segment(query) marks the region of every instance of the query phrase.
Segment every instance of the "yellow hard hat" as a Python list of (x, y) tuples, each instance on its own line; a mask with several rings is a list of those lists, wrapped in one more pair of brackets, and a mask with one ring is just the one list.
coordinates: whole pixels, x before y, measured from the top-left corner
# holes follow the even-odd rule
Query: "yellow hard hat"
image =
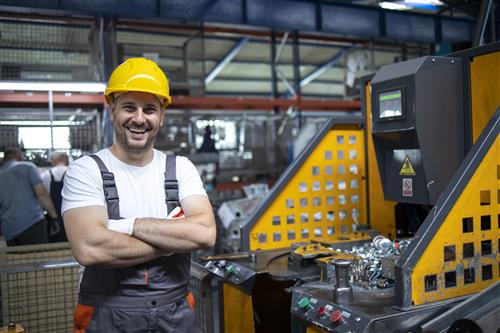
[(145, 58), (130, 58), (117, 67), (112, 73), (109, 79), (107, 87), (104, 94), (108, 104), (110, 104), (113, 93), (117, 93), (133, 91), (151, 93), (161, 98), (163, 109), (171, 103), (171, 99), (167, 77), (161, 69), (155, 62)]

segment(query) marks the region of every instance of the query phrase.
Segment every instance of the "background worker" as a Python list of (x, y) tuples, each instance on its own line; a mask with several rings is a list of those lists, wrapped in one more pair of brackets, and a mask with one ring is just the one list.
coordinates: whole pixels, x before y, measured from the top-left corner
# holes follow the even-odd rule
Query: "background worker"
[[(72, 163), (66, 171), (62, 209), (67, 236), (76, 259), (85, 267), (80, 287), (79, 303), (75, 311), (75, 332), (125, 332), (149, 330), (156, 332), (198, 332), (194, 314), (186, 301), (191, 252), (214, 244), (216, 231), (213, 211), (195, 167), (186, 157), (167, 159), (165, 154), (152, 148), (165, 116), (164, 110), (171, 100), (167, 78), (157, 64), (144, 58), (132, 58), (117, 67), (111, 76), (105, 94), (115, 132), (115, 141), (113, 145), (96, 153), (94, 157), (84, 157)], [(166, 218), (172, 209), (167, 209), (166, 199), (171, 199), (178, 183), (178, 200), (185, 214), (183, 218), (174, 219)], [(165, 168), (167, 161), (175, 161), (175, 167)]]
[(0, 218), (1, 232), (7, 241), (8, 246), (46, 243), (49, 241), (47, 231), (47, 221), (44, 216), (44, 211), (42, 207), (46, 209), (51, 220), (56, 220), (58, 216), (52, 202), (49, 194), (43, 185), (39, 172), (34, 164), (27, 161), (23, 161), (24, 156), (21, 150), (17, 148), (8, 148), (4, 153), (3, 165), (0, 169)]
[(49, 193), (59, 218), (49, 226), (48, 234), (49, 234), (49, 242), (65, 242), (67, 240), (61, 215), (61, 208), (62, 198), (61, 193), (63, 186), (63, 182), (66, 170), (69, 163), (69, 159), (67, 154), (63, 152), (54, 152), (51, 156), (52, 167), (44, 172), (41, 176), (43, 183)]

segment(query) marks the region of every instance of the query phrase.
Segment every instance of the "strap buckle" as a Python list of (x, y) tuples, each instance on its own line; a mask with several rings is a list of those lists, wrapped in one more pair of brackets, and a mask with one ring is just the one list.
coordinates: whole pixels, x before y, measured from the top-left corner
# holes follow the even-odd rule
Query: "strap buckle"
[(169, 204), (174, 205), (178, 204), (178, 181), (176, 180), (166, 180), (164, 181), (165, 195), (165, 200), (168, 206)]
[(115, 200), (119, 199), (113, 173), (105, 171), (101, 171), (102, 181), (103, 179), (104, 194), (105, 196), (107, 201)]

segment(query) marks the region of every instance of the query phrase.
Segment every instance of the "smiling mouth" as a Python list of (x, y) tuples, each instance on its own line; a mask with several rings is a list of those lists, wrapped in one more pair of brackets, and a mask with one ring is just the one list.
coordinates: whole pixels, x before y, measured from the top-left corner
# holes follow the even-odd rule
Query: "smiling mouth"
[(129, 131), (134, 134), (143, 134), (147, 132), (147, 130), (145, 129), (134, 129), (128, 128)]
[(145, 135), (148, 131), (147, 129), (141, 129), (127, 128), (127, 129), (131, 135), (131, 138), (134, 140), (140, 140), (144, 139)]

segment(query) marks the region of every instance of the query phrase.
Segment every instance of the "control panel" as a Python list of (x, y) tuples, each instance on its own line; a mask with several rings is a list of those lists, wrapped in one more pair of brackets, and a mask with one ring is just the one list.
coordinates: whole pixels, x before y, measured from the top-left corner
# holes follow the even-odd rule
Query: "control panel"
[(307, 293), (298, 292), (293, 290), (291, 310), (292, 314), (312, 324), (330, 332), (341, 333), (355, 332), (362, 331), (362, 328), (368, 324), (369, 320), (365, 319), (360, 315), (338, 305), (332, 302), (328, 302)]
[(248, 281), (256, 275), (255, 271), (248, 268), (238, 263), (230, 261), (224, 260), (212, 260), (214, 261), (209, 261), (205, 264), (205, 268), (210, 272), (215, 275), (236, 285), (241, 285)]

